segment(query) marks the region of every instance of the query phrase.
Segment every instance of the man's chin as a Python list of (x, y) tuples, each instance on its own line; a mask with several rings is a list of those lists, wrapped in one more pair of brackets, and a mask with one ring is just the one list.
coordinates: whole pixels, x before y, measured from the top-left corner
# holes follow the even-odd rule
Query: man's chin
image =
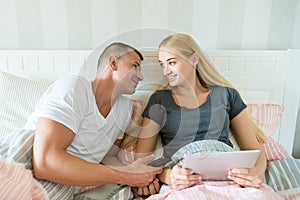
[(135, 93), (136, 92), (136, 88), (134, 88), (134, 89), (126, 91), (125, 93), (124, 91), (124, 94), (131, 95)]

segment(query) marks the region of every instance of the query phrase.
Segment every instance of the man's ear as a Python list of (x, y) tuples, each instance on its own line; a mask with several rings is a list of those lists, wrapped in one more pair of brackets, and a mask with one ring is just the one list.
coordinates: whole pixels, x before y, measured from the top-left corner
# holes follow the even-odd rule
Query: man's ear
[(110, 56), (109, 59), (109, 67), (112, 71), (116, 71), (117, 69), (118, 60), (117, 59), (115, 56)]

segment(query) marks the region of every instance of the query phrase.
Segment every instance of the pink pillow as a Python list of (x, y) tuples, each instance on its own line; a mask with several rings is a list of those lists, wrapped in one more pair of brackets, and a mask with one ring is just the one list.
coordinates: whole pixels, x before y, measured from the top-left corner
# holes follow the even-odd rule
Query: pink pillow
[(288, 159), (292, 158), (293, 157), (289, 154), (287, 152), (282, 145), (281, 145), (275, 141), (271, 138), (267, 138), (269, 139), (263, 144), (261, 144), (261, 148), (264, 150), (266, 157), (267, 161), (270, 162), (275, 160)]
[(278, 104), (248, 104), (248, 111), (256, 120), (256, 122), (259, 128), (264, 132), (267, 137), (271, 137), (276, 131), (277, 130), (280, 123), (281, 117), (284, 110), (283, 106)]
[(260, 144), (265, 153), (267, 161), (270, 162), (276, 160), (292, 158), (292, 156), (287, 153), (287, 152), (282, 145), (278, 143), (271, 138), (273, 135), (277, 130), (279, 126), (282, 114), (284, 110), (283, 106), (278, 104), (248, 104), (248, 111), (255, 119), (257, 124), (265, 134), (268, 138), (268, 139), (264, 144)]

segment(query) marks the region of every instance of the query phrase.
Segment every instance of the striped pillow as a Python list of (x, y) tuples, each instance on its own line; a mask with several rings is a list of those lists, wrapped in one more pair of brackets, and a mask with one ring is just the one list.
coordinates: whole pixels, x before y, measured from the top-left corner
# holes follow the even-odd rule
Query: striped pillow
[(278, 104), (248, 104), (248, 111), (256, 120), (256, 122), (259, 128), (264, 132), (267, 137), (272, 137), (272, 136), (276, 131), (277, 130), (280, 123), (281, 117), (284, 110), (283, 106)]
[(268, 138), (268, 139), (265, 143), (261, 144), (261, 148), (264, 150), (266, 158), (268, 162), (275, 161), (275, 160), (288, 159), (292, 158), (293, 157), (289, 154), (287, 152), (282, 145), (278, 143), (271, 138)]
[(265, 183), (272, 187), (274, 190), (286, 199), (299, 199), (300, 197), (300, 160), (298, 159), (286, 159), (284, 160), (277, 160), (273, 162), (268, 163), (268, 165), (267, 169), (265, 173)]
[(23, 127), (29, 116), (34, 110), (36, 103), (40, 98), (40, 97), (48, 87), (50, 84), (50, 82), (44, 81), (37, 81), (31, 80), (24, 78), (11, 74), (3, 72), (0, 72), (0, 103), (0, 137), (7, 135), (12, 132), (18, 129)]
[(268, 138), (268, 139), (264, 144), (260, 144), (265, 153), (267, 161), (270, 162), (276, 160), (291, 158), (293, 157), (291, 155), (287, 153), (283, 146), (278, 143), (271, 138), (277, 130), (279, 126), (282, 114), (284, 110), (283, 106), (278, 104), (248, 104), (247, 108), (249, 113), (254, 117), (258, 126), (265, 134)]

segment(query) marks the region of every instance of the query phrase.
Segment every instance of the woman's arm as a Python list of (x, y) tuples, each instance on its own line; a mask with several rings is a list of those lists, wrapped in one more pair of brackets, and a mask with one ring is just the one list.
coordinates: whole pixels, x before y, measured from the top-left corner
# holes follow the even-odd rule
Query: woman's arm
[(135, 159), (149, 154), (154, 152), (155, 151), (156, 143), (158, 138), (158, 134), (160, 130), (160, 125), (148, 118), (144, 118), (143, 120), (141, 132), (139, 136), (138, 141), (136, 147), (136, 152)]
[(265, 171), (266, 167), (266, 160), (265, 155), (258, 142), (255, 133), (254, 128), (246, 111), (247, 110), (243, 110), (243, 111), (231, 120), (231, 127), (235, 138), (241, 149), (242, 150), (255, 150), (253, 149), (261, 150), (259, 156), (255, 165), (252, 169), (236, 169), (231, 171), (231, 173), (233, 180), (241, 185), (246, 186), (256, 187), (260, 187), (262, 183), (262, 177)]
[(106, 165), (117, 166), (124, 166), (124, 164), (118, 159), (117, 155), (120, 149), (120, 148), (122, 141), (121, 139), (117, 139), (114, 144), (109, 151), (105, 156), (102, 161), (101, 163)]
[[(153, 121), (148, 118), (144, 118), (143, 120), (142, 127), (138, 140), (136, 147), (135, 155), (135, 159), (139, 158), (154, 152), (155, 151), (156, 143), (158, 138), (158, 134), (160, 130), (160, 125)], [(158, 193), (160, 188), (159, 181), (156, 179), (146, 187), (137, 187), (133, 188), (133, 190), (136, 194), (146, 196)]]

